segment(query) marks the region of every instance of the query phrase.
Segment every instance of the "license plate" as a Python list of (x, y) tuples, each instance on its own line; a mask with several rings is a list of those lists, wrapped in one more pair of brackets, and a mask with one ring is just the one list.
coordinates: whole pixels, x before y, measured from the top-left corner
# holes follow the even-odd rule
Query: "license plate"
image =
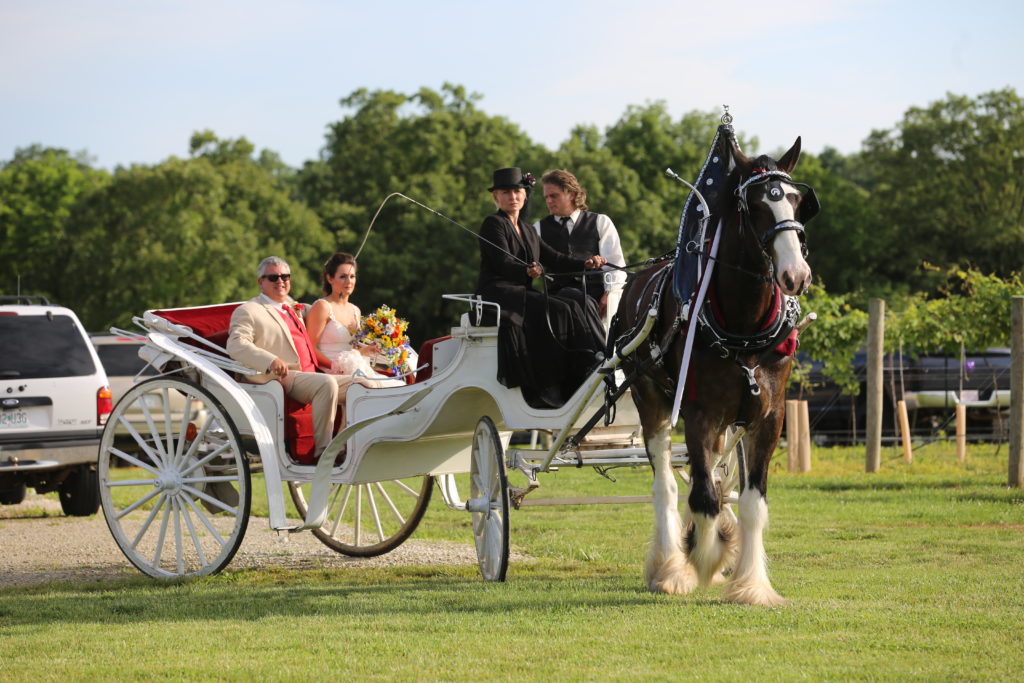
[(27, 411), (21, 410), (0, 411), (0, 429), (10, 429), (27, 428), (29, 425), (29, 417)]
[(964, 390), (962, 393), (960, 398), (961, 402), (979, 402), (979, 390)]

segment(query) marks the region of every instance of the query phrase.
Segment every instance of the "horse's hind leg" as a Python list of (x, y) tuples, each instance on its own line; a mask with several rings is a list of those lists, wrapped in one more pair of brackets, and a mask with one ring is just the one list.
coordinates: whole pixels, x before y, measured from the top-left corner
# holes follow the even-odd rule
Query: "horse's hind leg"
[(687, 563), (682, 544), (682, 526), (678, 508), (678, 490), (674, 472), (671, 465), (671, 445), (670, 430), (666, 421), (655, 430), (645, 430), (646, 445), (651, 458), (654, 471), (653, 501), (655, 522), (654, 536), (648, 554), (645, 566), (645, 581), (651, 591), (672, 594), (687, 594), (697, 586), (697, 579), (692, 567)]

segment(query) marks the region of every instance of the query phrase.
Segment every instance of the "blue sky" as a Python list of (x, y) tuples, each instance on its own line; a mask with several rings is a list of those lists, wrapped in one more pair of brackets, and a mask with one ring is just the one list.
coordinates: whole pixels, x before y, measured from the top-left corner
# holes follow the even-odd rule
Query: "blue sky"
[(273, 149), (291, 166), (317, 157), (328, 124), (345, 116), (338, 101), (360, 87), (410, 92), (452, 81), (482, 95), (481, 109), (519, 124), (535, 140), (555, 149), (577, 123), (610, 126), (630, 105), (663, 99), (674, 118), (692, 110), (711, 111), (728, 102), (738, 130), (760, 138), (760, 151), (776, 151), (800, 136), (811, 153), (829, 145), (850, 154), (873, 129), (892, 128), (910, 106), (925, 106), (950, 92), (971, 96), (1010, 85), (1024, 96), (1024, 60), (1019, 51), (1024, 4), (1017, 0), (902, 2), (859, 0), (763, 2), (669, 1), (523, 3), (288, 0), (175, 0), (0, 0), (0, 160), (10, 159), (16, 148), (36, 143), (89, 153), (100, 167), (156, 163), (172, 155), (185, 156), (192, 131), (211, 128), (221, 138), (245, 136), (259, 148)]

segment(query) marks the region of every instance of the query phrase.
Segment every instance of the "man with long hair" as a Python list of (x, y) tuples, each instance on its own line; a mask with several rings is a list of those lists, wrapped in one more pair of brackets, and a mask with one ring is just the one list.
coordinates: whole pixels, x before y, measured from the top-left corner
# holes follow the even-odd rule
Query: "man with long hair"
[[(625, 262), (616, 228), (608, 216), (587, 210), (586, 192), (574, 175), (567, 170), (557, 169), (545, 173), (542, 177), (544, 199), (551, 214), (533, 225), (543, 241), (560, 251), (574, 257), (578, 254), (599, 254), (611, 265), (623, 266)], [(619, 270), (612, 270), (605, 266), (605, 270), (611, 272), (608, 283), (599, 270), (595, 274), (556, 276), (551, 292), (563, 297), (572, 298), (585, 307), (588, 297), (596, 305), (606, 331), (616, 310), (626, 274)]]

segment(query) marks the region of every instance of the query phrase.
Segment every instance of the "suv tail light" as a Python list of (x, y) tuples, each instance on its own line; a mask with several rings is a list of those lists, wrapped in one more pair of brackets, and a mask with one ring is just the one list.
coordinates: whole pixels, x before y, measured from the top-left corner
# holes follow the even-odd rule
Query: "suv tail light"
[(113, 408), (111, 391), (109, 387), (103, 386), (97, 392), (96, 404), (97, 406), (97, 422), (99, 426), (104, 426)]

